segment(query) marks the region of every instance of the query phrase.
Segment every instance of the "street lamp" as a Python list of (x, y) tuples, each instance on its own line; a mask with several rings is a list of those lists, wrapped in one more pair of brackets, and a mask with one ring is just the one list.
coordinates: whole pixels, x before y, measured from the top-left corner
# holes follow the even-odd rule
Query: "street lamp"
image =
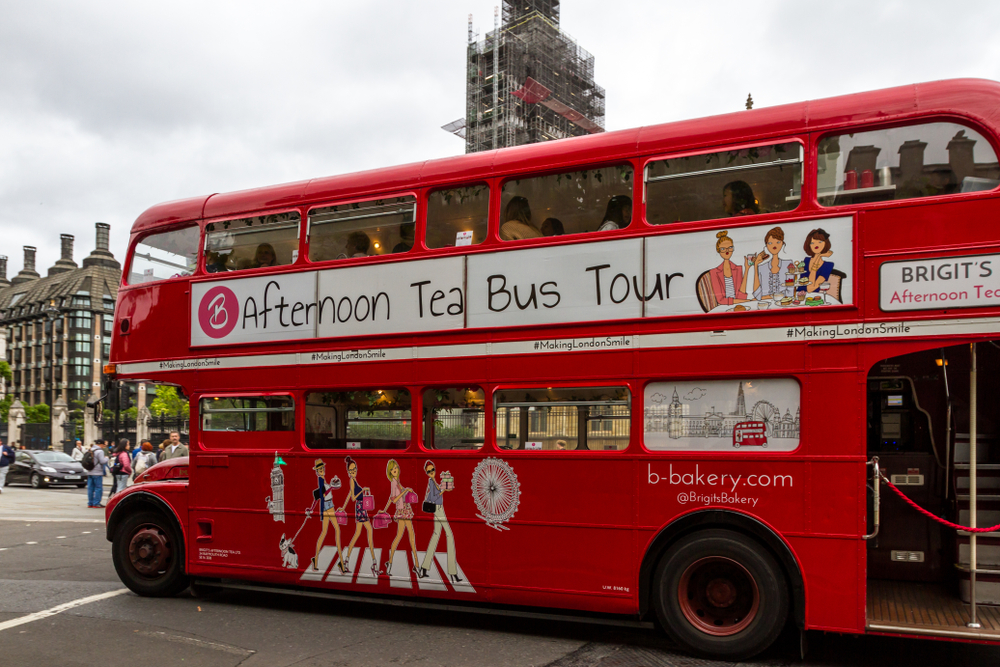
[(60, 315), (60, 311), (56, 304), (56, 299), (52, 297), (44, 310), (44, 312), (50, 322), (54, 321)]

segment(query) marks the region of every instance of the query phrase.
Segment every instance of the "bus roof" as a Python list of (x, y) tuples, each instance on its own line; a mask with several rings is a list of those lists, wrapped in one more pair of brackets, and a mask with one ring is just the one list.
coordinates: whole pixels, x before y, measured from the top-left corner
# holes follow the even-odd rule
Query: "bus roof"
[(464, 155), (228, 193), (207, 195), (163, 203), (149, 208), (138, 217), (131, 230), (134, 234), (188, 220), (238, 215), (261, 210), (295, 206), (310, 202), (380, 193), (459, 180), (475, 181), (527, 169), (550, 169), (590, 162), (606, 162), (642, 154), (752, 141), (762, 138), (855, 124), (891, 121), (918, 113), (966, 116), (993, 128), (1000, 127), (1000, 83), (982, 79), (957, 79), (917, 84), (675, 122)]

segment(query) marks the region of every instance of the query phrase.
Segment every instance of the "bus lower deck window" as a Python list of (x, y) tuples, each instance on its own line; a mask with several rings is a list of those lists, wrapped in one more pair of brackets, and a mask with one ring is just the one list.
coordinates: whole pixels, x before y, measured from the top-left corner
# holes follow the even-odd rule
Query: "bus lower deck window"
[(254, 432), (267, 431), (295, 431), (294, 402), (291, 396), (228, 396), (202, 398), (200, 402), (201, 426), (203, 431)]
[(305, 445), (311, 449), (405, 450), (411, 440), (412, 428), (410, 391), (404, 389), (333, 389), (306, 393)]
[(424, 446), (432, 449), (477, 450), (482, 447), (485, 440), (485, 393), (480, 387), (460, 387), (456, 388), (433, 388), (425, 390), (423, 394), (423, 438)]
[(494, 395), (497, 446), (503, 450), (550, 451), (618, 451), (628, 447), (631, 415), (629, 390), (625, 387), (547, 387), (543, 388), (500, 389)]

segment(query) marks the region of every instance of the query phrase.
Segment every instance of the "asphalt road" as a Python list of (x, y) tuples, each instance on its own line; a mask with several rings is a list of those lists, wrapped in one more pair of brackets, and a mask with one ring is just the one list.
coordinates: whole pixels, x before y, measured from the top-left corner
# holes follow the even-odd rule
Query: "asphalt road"
[[(87, 510), (84, 490), (38, 490), (8, 487), (0, 498), (0, 665), (156, 666), (160, 665), (297, 667), (412, 664), (486, 667), (544, 665), (563, 667), (680, 666), (687, 667), (730, 664), (692, 658), (675, 649), (654, 631), (552, 621), (399, 608), (227, 590), (198, 599), (187, 593), (172, 599), (141, 598), (124, 589), (115, 573), (100, 511)], [(810, 633), (807, 660), (799, 661), (797, 633), (789, 633), (765, 654), (744, 665), (884, 666), (888, 665), (970, 667), (1000, 664), (1000, 649), (966, 644)], [(71, 607), (48, 616), (37, 614), (61, 606)]]

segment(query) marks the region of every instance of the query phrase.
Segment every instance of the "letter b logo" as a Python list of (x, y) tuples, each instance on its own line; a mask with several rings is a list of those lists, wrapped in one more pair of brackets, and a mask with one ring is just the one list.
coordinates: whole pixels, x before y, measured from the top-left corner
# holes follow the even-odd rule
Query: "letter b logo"
[(235, 293), (227, 287), (219, 285), (208, 290), (201, 300), (198, 310), (198, 319), (202, 332), (209, 337), (217, 339), (224, 338), (235, 328), (239, 314), (239, 304)]

